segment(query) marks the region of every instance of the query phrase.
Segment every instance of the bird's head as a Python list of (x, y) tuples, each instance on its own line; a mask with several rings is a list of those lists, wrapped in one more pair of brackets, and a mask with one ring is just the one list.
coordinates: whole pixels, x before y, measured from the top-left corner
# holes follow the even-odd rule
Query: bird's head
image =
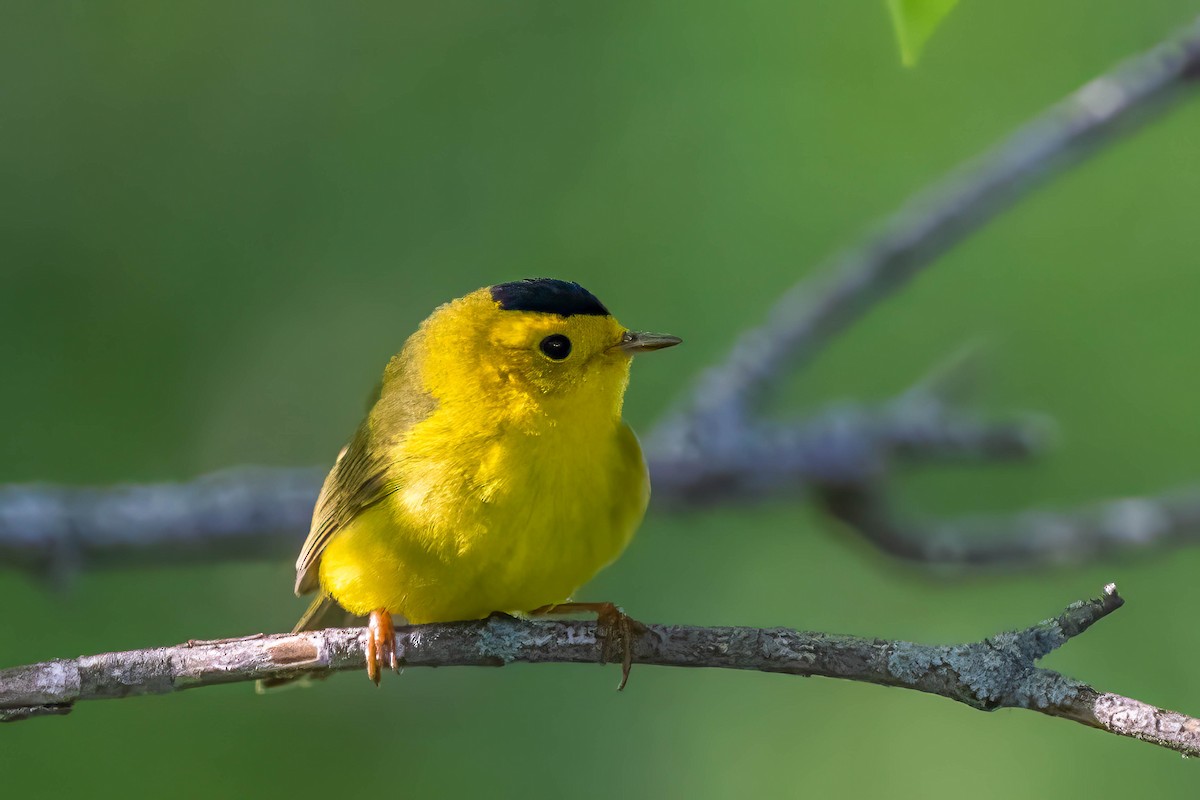
[(505, 283), (481, 289), (439, 308), (422, 326), (423, 376), (430, 393), (440, 401), (477, 402), (491, 406), (498, 400), (530, 410), (553, 411), (562, 404), (593, 407), (596, 412), (619, 416), (632, 355), (677, 345), (681, 339), (667, 335), (633, 332), (621, 325), (595, 296), (576, 283), (544, 278)]

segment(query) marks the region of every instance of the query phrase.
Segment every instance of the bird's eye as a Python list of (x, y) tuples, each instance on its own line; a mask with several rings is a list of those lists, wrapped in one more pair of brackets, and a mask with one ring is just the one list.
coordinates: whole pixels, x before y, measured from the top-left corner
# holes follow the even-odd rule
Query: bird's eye
[(568, 357), (571, 351), (571, 341), (567, 336), (560, 334), (553, 334), (544, 338), (539, 345), (541, 351), (548, 357), (554, 360), (562, 360)]

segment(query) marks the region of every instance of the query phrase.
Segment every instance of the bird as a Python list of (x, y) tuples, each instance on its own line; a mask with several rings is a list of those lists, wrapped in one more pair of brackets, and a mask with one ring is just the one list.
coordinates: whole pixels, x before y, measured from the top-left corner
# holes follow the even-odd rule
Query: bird
[(395, 620), (412, 624), (482, 619), (494, 614), (596, 613), (606, 643), (624, 637), (622, 688), (630, 672), (629, 618), (613, 603), (572, 603), (575, 592), (625, 550), (642, 519), (650, 497), (649, 476), (638, 439), (621, 415), (633, 355), (679, 345), (680, 337), (625, 329), (593, 294), (575, 282), (536, 277), (484, 287), (436, 308), (386, 366), (373, 405), (325, 479), (296, 566), (295, 594), (317, 594), (293, 632), (325, 628), (367, 617), (366, 667), (369, 679), (378, 686), (384, 667), (398, 668), (394, 634)]

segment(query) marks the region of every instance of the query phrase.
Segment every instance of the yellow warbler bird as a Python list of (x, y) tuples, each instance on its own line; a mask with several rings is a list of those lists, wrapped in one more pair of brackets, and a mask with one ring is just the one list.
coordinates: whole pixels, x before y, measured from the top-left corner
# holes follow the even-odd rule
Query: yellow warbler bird
[(620, 417), (633, 354), (678, 345), (678, 337), (625, 330), (593, 295), (576, 283), (550, 279), (531, 279), (483, 288), (435, 309), (386, 367), (378, 399), (326, 478), (297, 565), (296, 593), (320, 592), (295, 629), (299, 631), (346, 623), (348, 615), (370, 617), (366, 669), (376, 684), (383, 666), (396, 667), (393, 616), (420, 623), (484, 618), (494, 612), (589, 610), (627, 620), (610, 604), (567, 604), (574, 592), (623, 551), (642, 518), (649, 498), (649, 478), (636, 436)]

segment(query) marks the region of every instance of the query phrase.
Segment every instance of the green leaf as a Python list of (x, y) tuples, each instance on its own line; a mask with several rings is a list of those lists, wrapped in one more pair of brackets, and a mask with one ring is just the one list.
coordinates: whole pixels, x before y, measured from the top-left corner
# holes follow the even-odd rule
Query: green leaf
[(902, 63), (908, 67), (915, 66), (925, 45), (934, 32), (949, 13), (957, 4), (958, 0), (887, 0), (900, 50)]

